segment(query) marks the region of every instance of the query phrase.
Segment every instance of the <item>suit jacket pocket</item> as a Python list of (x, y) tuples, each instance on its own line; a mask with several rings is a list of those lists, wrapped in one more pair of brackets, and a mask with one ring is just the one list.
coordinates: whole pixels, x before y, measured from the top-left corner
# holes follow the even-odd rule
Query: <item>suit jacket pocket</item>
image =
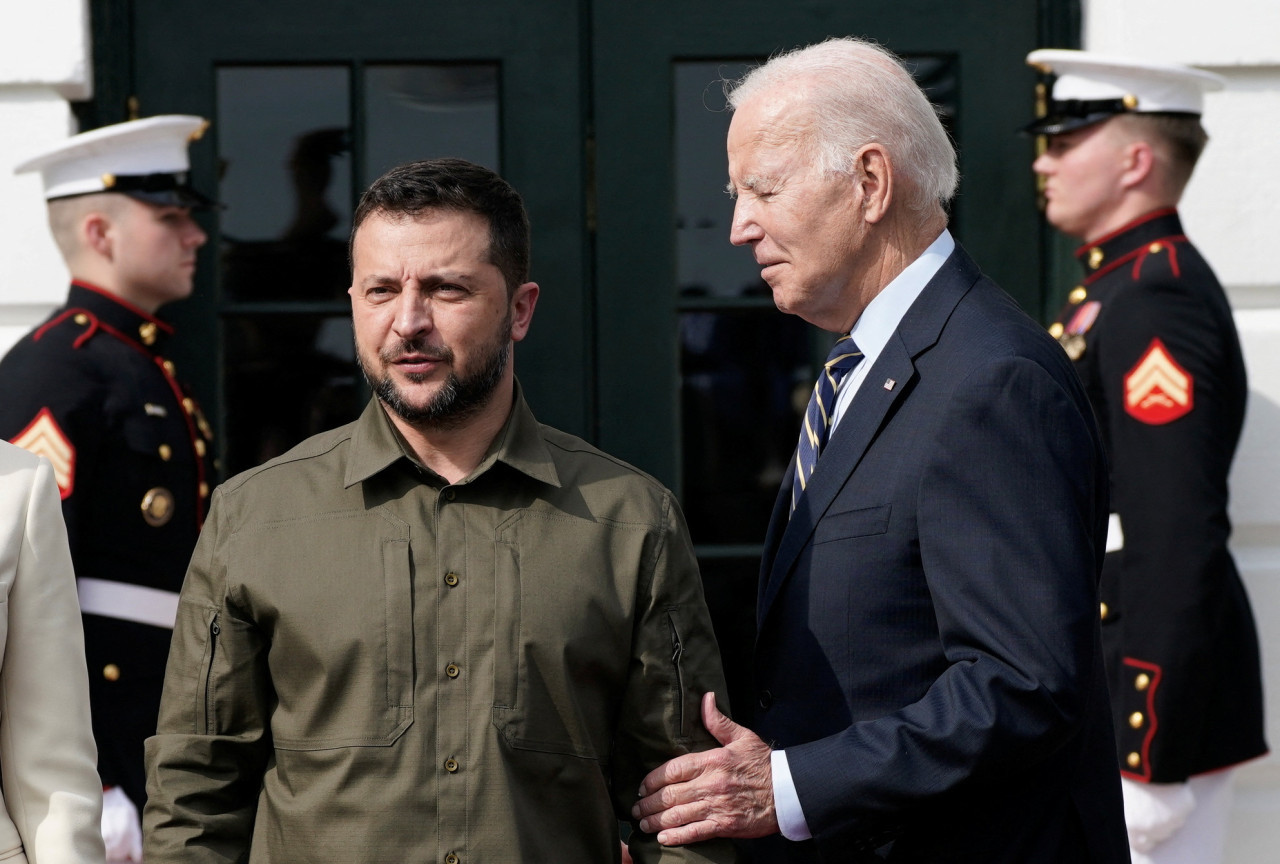
[(840, 512), (829, 512), (819, 520), (814, 533), (814, 545), (859, 537), (882, 534), (888, 530), (891, 510), (890, 503), (878, 506), (854, 509)]

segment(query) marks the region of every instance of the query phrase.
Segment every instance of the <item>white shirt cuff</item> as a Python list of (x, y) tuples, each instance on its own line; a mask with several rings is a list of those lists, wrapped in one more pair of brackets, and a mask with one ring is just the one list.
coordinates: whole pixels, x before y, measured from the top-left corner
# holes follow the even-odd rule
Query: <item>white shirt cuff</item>
[(772, 781), (775, 811), (781, 833), (784, 838), (794, 841), (808, 840), (812, 836), (803, 813), (789, 768), (785, 750), (773, 750), (771, 754)]

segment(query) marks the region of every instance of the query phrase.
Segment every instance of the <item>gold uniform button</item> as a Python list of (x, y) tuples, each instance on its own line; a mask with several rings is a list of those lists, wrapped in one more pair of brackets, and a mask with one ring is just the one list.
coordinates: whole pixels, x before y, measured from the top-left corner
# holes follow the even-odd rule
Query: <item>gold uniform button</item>
[(1149, 687), (1151, 679), (1146, 673), (1139, 673), (1135, 679), (1135, 689), (1139, 691), (1144, 691)]
[(1077, 286), (1068, 294), (1068, 301), (1075, 306), (1082, 302), (1087, 296), (1087, 289), (1083, 286)]
[(74, 316), (74, 322), (78, 325), (83, 326), (89, 324), (89, 319), (87, 315), (83, 313), (81, 313)]
[(446, 674), (449, 678), (453, 679), (458, 677), (460, 673), (460, 668), (454, 664), (449, 664), (446, 668)]
[(175, 372), (176, 368), (172, 361), (168, 360), (164, 360), (161, 365), (164, 370), (168, 375), (172, 376)]
[(204, 457), (207, 451), (207, 447), (203, 439), (196, 439), (195, 444), (195, 451), (199, 457)]
[(1108, 605), (1103, 601), (1100, 605), (1100, 618), (1104, 620), (1108, 617), (1109, 611)]
[(1163, 249), (1162, 245), (1158, 242), (1153, 242), (1148, 248), (1148, 252), (1153, 254), (1158, 253)]
[(1050, 327), (1048, 332), (1052, 337), (1056, 339), (1060, 337), (1064, 331), (1063, 323), (1059, 322), (1055, 322)]
[(202, 498), (209, 496), (210, 490), (207, 482), (201, 482), (199, 485), (199, 494)]
[(172, 451), (170, 446), (166, 444), (160, 444), (158, 450), (159, 457), (164, 461), (169, 461), (172, 455)]
[(459, 763), (454, 759), (450, 758), (445, 761), (444, 766), (445, 770), (451, 773), (456, 773), (459, 768)]
[(1093, 247), (1089, 253), (1088, 262), (1090, 269), (1097, 269), (1103, 261), (1105, 256), (1102, 250), (1097, 247)]
[(182, 406), (187, 413), (193, 413), (195, 406), (194, 400), (189, 397), (185, 397), (182, 401)]
[(450, 587), (456, 587), (459, 583), (459, 577), (454, 573), (448, 573), (444, 578), (446, 585)]
[(1136, 752), (1130, 752), (1126, 759), (1127, 764), (1132, 768), (1136, 768), (1140, 767), (1142, 760), (1140, 754)]
[(149, 346), (153, 345), (156, 341), (157, 337), (157, 325), (153, 322), (145, 322), (139, 326), (139, 335), (144, 345)]
[(108, 664), (102, 669), (103, 678), (110, 682), (117, 682), (121, 676), (121, 671), (116, 664)]
[(143, 517), (147, 524), (153, 527), (163, 527), (172, 517), (175, 503), (175, 499), (170, 491), (162, 487), (155, 487), (146, 492), (140, 506)]
[(1140, 712), (1133, 712), (1128, 719), (1129, 724), (1132, 728), (1137, 729), (1141, 728), (1145, 720), (1144, 715)]

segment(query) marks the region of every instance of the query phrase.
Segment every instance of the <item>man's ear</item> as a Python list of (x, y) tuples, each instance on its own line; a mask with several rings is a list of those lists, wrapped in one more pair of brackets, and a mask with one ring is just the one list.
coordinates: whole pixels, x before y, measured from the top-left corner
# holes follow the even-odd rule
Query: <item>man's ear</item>
[(100, 256), (108, 260), (112, 259), (114, 251), (114, 229), (113, 221), (105, 214), (95, 210), (87, 213), (82, 217), (79, 229), (80, 238), (84, 247), (91, 250)]
[(873, 142), (862, 147), (855, 156), (855, 183), (861, 187), (862, 205), (864, 216), (867, 222), (874, 224), (882, 220), (887, 213), (892, 201), (894, 186), (893, 171), (891, 157), (881, 144)]
[(540, 291), (539, 286), (533, 282), (526, 282), (517, 287), (511, 299), (511, 331), (510, 336), (513, 342), (522, 341), (528, 333), (536, 304)]
[(1126, 189), (1133, 188), (1145, 182), (1150, 176), (1155, 168), (1156, 160), (1154, 149), (1151, 144), (1144, 140), (1139, 139), (1131, 142), (1125, 146), (1122, 156), (1123, 160), (1123, 169), (1120, 179), (1121, 187)]

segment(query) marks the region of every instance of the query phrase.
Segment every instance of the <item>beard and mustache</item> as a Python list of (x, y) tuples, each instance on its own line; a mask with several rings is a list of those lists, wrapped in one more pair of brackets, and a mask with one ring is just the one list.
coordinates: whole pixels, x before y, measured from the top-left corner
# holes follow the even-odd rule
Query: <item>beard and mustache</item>
[[(358, 346), (356, 353), (360, 368), (372, 390), (379, 400), (404, 421), (420, 429), (454, 429), (462, 425), (487, 405), (503, 376), (510, 358), (511, 342), (507, 335), (511, 331), (509, 315), (499, 331), (499, 337), (483, 347), (472, 369), (459, 370), (454, 364), (454, 351), (447, 346), (430, 346), (424, 338), (402, 340), (399, 344), (379, 351), (378, 358), (384, 366), (381, 375), (371, 370)], [(388, 368), (404, 354), (419, 354), (450, 365), (450, 371), (440, 388), (423, 404), (412, 404), (390, 376)], [(425, 381), (428, 376), (414, 373), (405, 376), (411, 383)]]

